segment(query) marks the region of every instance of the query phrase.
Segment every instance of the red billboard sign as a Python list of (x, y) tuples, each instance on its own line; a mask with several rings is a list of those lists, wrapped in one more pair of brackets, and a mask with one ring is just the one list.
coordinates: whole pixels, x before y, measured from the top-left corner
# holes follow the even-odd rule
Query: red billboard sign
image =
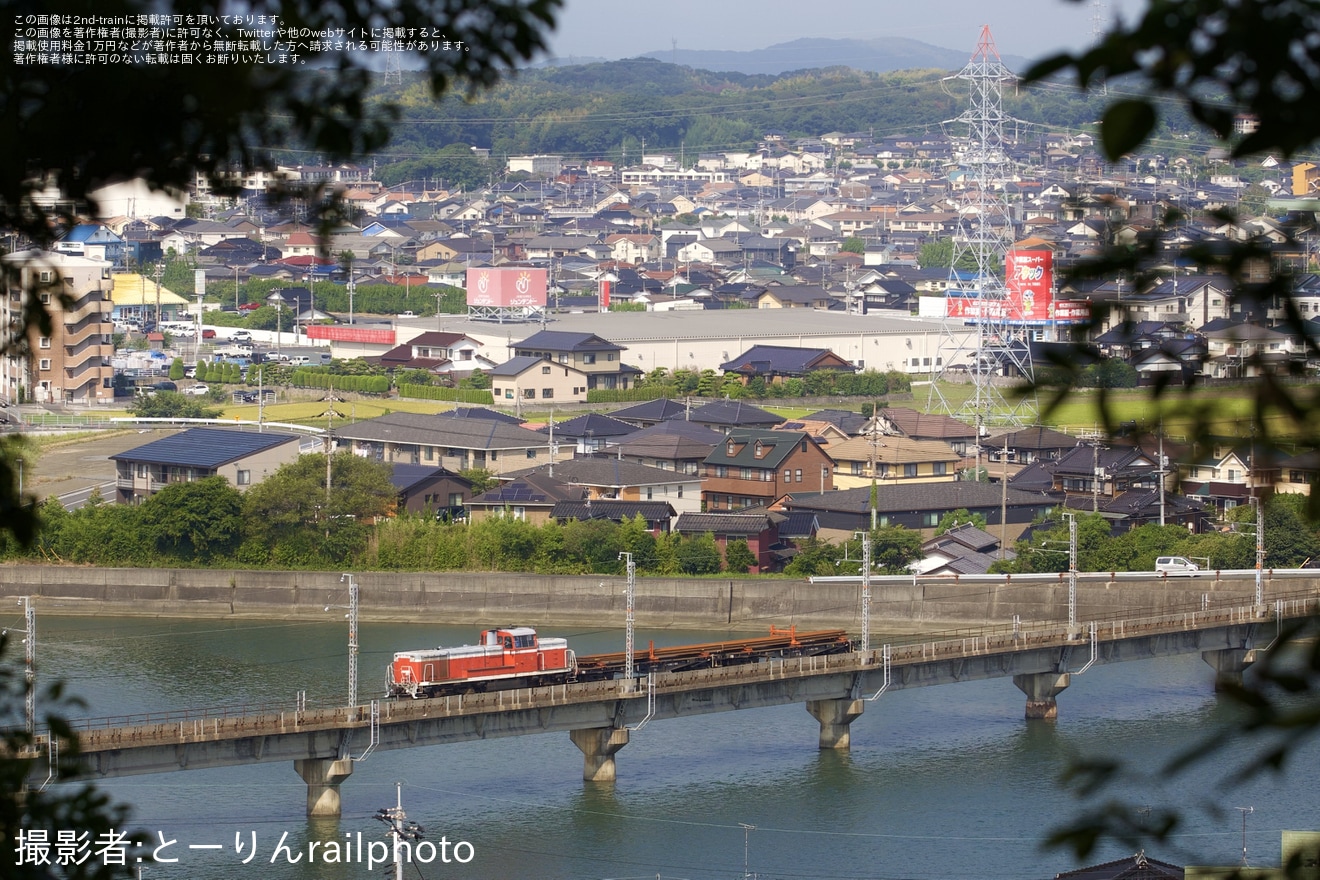
[(1009, 320), (1027, 323), (1036, 323), (1050, 320), (1053, 284), (1052, 269), (1052, 251), (1046, 250), (1009, 251), (1006, 257), (1006, 284), (1008, 291)]
[(395, 345), (395, 331), (391, 329), (371, 329), (352, 326), (342, 326), (313, 324), (307, 328), (307, 335), (309, 339), (322, 339), (340, 342)]
[(480, 268), (466, 270), (466, 297), (468, 307), (492, 307), (511, 308), (530, 307), (543, 308), (547, 301), (547, 273), (546, 269), (522, 268)]
[(1022, 325), (1042, 325), (1059, 322), (1077, 323), (1089, 320), (1089, 304), (1083, 301), (1054, 301), (1053, 294), (1052, 252), (1047, 250), (1011, 251), (1007, 254), (1005, 288), (1001, 296), (984, 297), (948, 296), (944, 310), (948, 317), (972, 322), (991, 321)]

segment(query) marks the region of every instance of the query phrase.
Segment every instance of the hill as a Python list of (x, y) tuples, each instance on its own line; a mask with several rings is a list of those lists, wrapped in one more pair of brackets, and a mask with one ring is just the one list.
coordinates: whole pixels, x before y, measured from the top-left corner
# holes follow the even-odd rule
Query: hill
[[(966, 50), (950, 50), (907, 38), (889, 37), (869, 40), (805, 38), (748, 51), (717, 50), (658, 50), (641, 56), (701, 70), (739, 72), (749, 74), (780, 74), (792, 71), (841, 66), (861, 71), (886, 72), (923, 68), (959, 70), (968, 62), (970, 52)], [(1026, 59), (1004, 58), (1005, 63), (1015, 70), (1026, 66)]]
[[(877, 136), (914, 135), (936, 130), (966, 110), (968, 98), (964, 84), (946, 82), (949, 67), (874, 72), (841, 65), (771, 74), (705, 70), (646, 58), (524, 69), (513, 79), (471, 99), (449, 98), (437, 104), (414, 74), (376, 97), (398, 103), (404, 111), (390, 147), (378, 156), (386, 183), (419, 178), (446, 178), (468, 189), (502, 173), (505, 156), (550, 152), (570, 160), (603, 157), (618, 162), (638, 159), (642, 149), (696, 152), (753, 148), (766, 131), (776, 130), (791, 138), (818, 136), (829, 131), (868, 132)], [(1026, 132), (1078, 128), (1099, 118), (1104, 97), (1084, 96), (1069, 88), (1053, 87), (1006, 93), (1004, 112), (1027, 123)], [(474, 157), (466, 146), (489, 148), (493, 160), (487, 163)], [(850, 41), (804, 40), (796, 44), (833, 48)]]

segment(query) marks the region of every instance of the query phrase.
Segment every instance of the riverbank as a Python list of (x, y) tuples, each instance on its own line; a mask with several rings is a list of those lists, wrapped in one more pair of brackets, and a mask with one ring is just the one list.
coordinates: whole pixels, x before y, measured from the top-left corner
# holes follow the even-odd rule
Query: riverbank
[[(34, 596), (41, 614), (211, 618), (321, 619), (329, 606), (346, 607), (349, 592), (341, 572), (97, 568), (53, 565), (14, 565), (0, 573), (0, 596)], [(621, 627), (626, 616), (625, 579), (619, 576), (550, 576), (488, 572), (366, 572), (354, 575), (360, 588), (359, 619), (365, 621), (458, 624), (510, 624)], [(638, 578), (634, 618), (641, 627), (763, 632), (771, 625), (861, 630), (860, 585), (773, 578)], [(1048, 580), (969, 578), (875, 578), (872, 589), (871, 628), (896, 633), (983, 627), (988, 624), (1067, 622), (1069, 585), (1063, 576)], [(1250, 604), (1254, 597), (1254, 579), (1249, 572), (1230, 577), (1120, 579), (1098, 574), (1079, 581), (1076, 612), (1079, 621), (1169, 613), (1203, 605)], [(1267, 582), (1266, 596), (1320, 587), (1320, 573), (1314, 576)]]

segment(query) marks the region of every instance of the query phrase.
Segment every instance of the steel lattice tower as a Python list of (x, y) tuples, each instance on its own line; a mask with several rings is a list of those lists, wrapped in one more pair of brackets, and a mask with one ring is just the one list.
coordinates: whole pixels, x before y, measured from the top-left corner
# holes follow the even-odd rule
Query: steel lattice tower
[(994, 380), (996, 375), (1020, 376), (1028, 382), (1034, 378), (1027, 335), (1018, 306), (1013, 302), (1002, 276), (1014, 228), (1003, 188), (1011, 178), (1010, 161), (1005, 146), (1002, 86), (1016, 77), (1001, 61), (988, 26), (983, 26), (977, 50), (965, 67), (951, 79), (966, 80), (970, 87), (970, 108), (951, 122), (967, 126), (967, 136), (956, 159), (965, 172), (965, 190), (955, 234), (940, 349), (941, 361), (934, 378), (939, 381), (952, 366), (970, 367), (973, 392), (962, 405), (951, 405), (942, 394), (937, 380), (931, 384), (930, 409), (963, 419), (976, 426), (979, 438), (988, 423), (1017, 426), (1035, 421), (1035, 400), (1007, 396)]

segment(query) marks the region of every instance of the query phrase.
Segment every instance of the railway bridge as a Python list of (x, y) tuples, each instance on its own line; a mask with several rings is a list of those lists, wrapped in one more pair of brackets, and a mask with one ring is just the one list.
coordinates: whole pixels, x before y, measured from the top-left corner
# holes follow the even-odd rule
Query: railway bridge
[[(849, 653), (771, 660), (728, 667), (428, 699), (379, 701), (341, 708), (277, 710), (239, 715), (200, 711), (115, 719), (90, 719), (75, 723), (86, 771), (95, 778), (290, 760), (306, 783), (308, 815), (337, 816), (340, 808), (339, 788), (359, 761), (372, 752), (550, 732), (566, 732), (584, 755), (584, 779), (606, 783), (616, 777), (615, 755), (628, 743), (631, 732), (654, 722), (691, 715), (802, 703), (819, 724), (819, 748), (848, 749), (851, 722), (887, 691), (1009, 676), (1025, 694), (1027, 718), (1055, 718), (1057, 695), (1093, 665), (1199, 652), (1222, 680), (1236, 679), (1286, 623), (1320, 611), (1320, 592), (1313, 588), (1274, 596), (1270, 605), (1242, 604), (1108, 620), (1079, 629), (1057, 623), (993, 627)], [(34, 770), (45, 772), (44, 761), (34, 761)]]

